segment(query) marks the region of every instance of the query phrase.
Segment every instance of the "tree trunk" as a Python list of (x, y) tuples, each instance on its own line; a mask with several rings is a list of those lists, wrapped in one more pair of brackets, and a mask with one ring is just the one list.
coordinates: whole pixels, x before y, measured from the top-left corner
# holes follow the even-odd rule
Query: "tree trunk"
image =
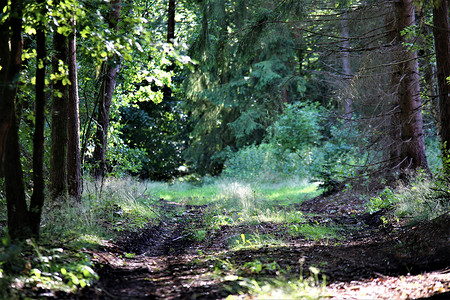
[[(65, 68), (68, 64), (68, 41), (67, 37), (57, 32), (56, 28), (54, 28), (53, 39), (53, 46), (52, 69), (53, 74), (57, 74), (58, 79), (53, 82), (52, 112), (51, 135), (50, 170), (50, 179), (51, 197), (54, 202), (57, 198), (67, 199), (68, 195), (67, 176), (67, 156), (68, 134), (68, 112), (69, 96), (68, 89), (69, 85), (63, 83), (63, 79), (59, 79), (63, 73), (66, 77)], [(56, 8), (58, 8), (58, 2), (55, 2)], [(64, 64), (63, 67), (60, 63), (61, 60)]]
[(399, 52), (393, 73), (394, 82), (396, 86), (399, 107), (400, 111), (399, 116), (401, 124), (401, 139), (399, 163), (397, 167), (403, 170), (420, 168), (429, 172), (428, 164), (426, 159), (423, 126), (418, 68), (417, 56), (415, 52), (406, 48), (402, 44), (408, 41), (400, 34), (405, 28), (415, 23), (413, 0), (402, 0), (394, 3), (396, 18), (395, 22), (396, 41), (398, 44)]
[(68, 190), (69, 196), (78, 202), (81, 201), (81, 190), (82, 185), (81, 170), (80, 132), (79, 109), (78, 82), (77, 75), (76, 43), (76, 38), (75, 19), (71, 21), (73, 28), (73, 34), (69, 38), (68, 44), (69, 58), (69, 63), (68, 67), (70, 84), (69, 88), (68, 125), (68, 149), (67, 162)]
[[(27, 239), (30, 235), (30, 230), (27, 205), (25, 196), (18, 135), (18, 121), (16, 115), (16, 98), (18, 82), (22, 63), (23, 37), (22, 39), (22, 5), (20, 1), (12, 0), (10, 4), (11, 11), (9, 20), (5, 20), (1, 27), (0, 58), (2, 61), (2, 71), (0, 80), (1, 84), (0, 95), (0, 126), (2, 131), (1, 135), (0, 146), (4, 160), (3, 164), (5, 179), (5, 186), (7, 203), (8, 225), (8, 230), (12, 239)], [(7, 1), (1, 1), (0, 8), (2, 9), (7, 5)]]
[[(388, 129), (388, 142), (386, 147), (389, 157), (388, 163), (386, 167), (389, 169), (397, 169), (400, 164), (401, 150), (401, 123), (399, 113), (399, 100), (397, 96), (398, 94), (399, 84), (402, 75), (396, 67), (392, 67), (390, 82), (391, 91), (390, 92), (391, 97), (388, 99), (389, 103), (390, 111), (389, 117), (386, 121), (386, 126)], [(390, 62), (395, 62), (399, 60), (400, 55), (398, 54), (399, 50), (399, 40), (398, 42), (399, 35), (397, 22), (397, 15), (394, 7), (394, 9), (387, 16), (385, 21), (386, 27), (390, 29), (387, 36), (387, 43), (391, 46), (389, 51), (392, 56), (390, 58)]]
[[(430, 103), (430, 107), (433, 118), (437, 131), (437, 137), (441, 145), (442, 143), (442, 132), (440, 118), (439, 100), (436, 73), (437, 75), (437, 69), (435, 64), (432, 60), (435, 54), (435, 50), (433, 46), (427, 44), (425, 40), (420, 42), (425, 45), (424, 49), (423, 58), (423, 81), (426, 88), (427, 96)], [(421, 30), (421, 36), (427, 37), (433, 34), (433, 28), (429, 26), (424, 26)], [(425, 19), (425, 16), (420, 17)]]
[[(342, 64), (344, 81), (346, 82), (346, 86), (350, 87), (350, 81), (352, 77), (350, 57), (349, 48), (350, 48), (349, 41), (349, 30), (347, 17), (347, 13), (343, 13), (341, 21), (341, 27), (342, 49), (341, 53), (342, 57)], [(349, 121), (352, 117), (352, 103), (351, 94), (347, 91), (343, 100), (342, 107), (343, 116), (346, 121)]]
[(8, 230), (12, 239), (18, 239), (23, 240), (31, 236), (31, 230), (29, 220), (29, 215), (24, 188), (23, 174), (20, 156), (20, 152), (18, 132), (19, 122), (16, 116), (16, 111), (12, 115), (12, 123), (6, 139), (7, 145), (5, 152), (5, 159), (4, 166), (6, 171), (5, 174), (5, 186), (7, 202), (8, 224)]
[[(39, 232), (41, 219), (42, 209), (44, 202), (44, 192), (45, 188), (44, 177), (44, 147), (45, 139), (44, 135), (45, 121), (45, 110), (46, 102), (45, 87), (46, 59), (47, 55), (46, 46), (46, 41), (45, 24), (40, 23), (37, 27), (36, 32), (36, 48), (37, 52), (36, 63), (35, 108), (35, 130), (33, 140), (33, 192), (30, 204), (30, 220), (32, 235), (39, 238)], [(45, 7), (43, 7), (41, 13), (42, 15), (46, 15)], [(39, 0), (37, 4), (43, 5), (45, 0)]]
[[(9, 128), (11, 124), (11, 115), (13, 112), (13, 99), (10, 98), (8, 94), (9, 84), (10, 79), (8, 77), (9, 73), (10, 55), (9, 43), (10, 37), (9, 24), (9, 20), (7, 19), (0, 23), (0, 64), (2, 67), (0, 70), (0, 131), (0, 177), (3, 177), (3, 166), (6, 143), (6, 139)], [(8, 3), (8, 0), (0, 0), (0, 11), (4, 11)]]
[(167, 42), (169, 43), (173, 43), (175, 38), (175, 22), (176, 4), (176, 0), (169, 0), (168, 7), (168, 23), (167, 38)]
[[(97, 124), (97, 128), (95, 138), (95, 146), (93, 156), (93, 158), (96, 164), (94, 171), (94, 176), (97, 180), (103, 178), (105, 174), (106, 168), (107, 132), (108, 134), (110, 109), (112, 98), (116, 82), (116, 75), (119, 69), (121, 59), (115, 56), (113, 57), (108, 57), (107, 61), (103, 62), (102, 68), (102, 73), (103, 77), (100, 89), (100, 93), (98, 109)], [(111, 2), (111, 8), (108, 20), (109, 20), (109, 27), (115, 31), (117, 31), (122, 1), (120, 0), (115, 0)]]
[(448, 11), (448, 5), (446, 0), (440, 1), (438, 6), (433, 7), (433, 31), (435, 43), (437, 75), (440, 114), (439, 116), (441, 128), (440, 128), (443, 156), (443, 162), (447, 163), (446, 157), (448, 156), (450, 148), (450, 105), (449, 98), (450, 86), (447, 79), (450, 75), (450, 53)]
[[(167, 43), (173, 44), (175, 40), (175, 29), (176, 21), (175, 23), (176, 7), (176, 1), (174, 0), (169, 0), (167, 15), (168, 13), (167, 32), (167, 40), (166, 38)], [(162, 88), (163, 95), (163, 99), (166, 101), (172, 97), (172, 90), (170, 86), (165, 84)], [(175, 69), (175, 65), (172, 61), (172, 63), (166, 67), (166, 71), (169, 72), (173, 71)]]

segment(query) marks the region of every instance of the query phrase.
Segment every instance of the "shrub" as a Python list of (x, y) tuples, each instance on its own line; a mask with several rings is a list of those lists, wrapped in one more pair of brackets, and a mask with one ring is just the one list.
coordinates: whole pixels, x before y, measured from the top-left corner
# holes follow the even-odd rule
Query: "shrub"
[(311, 167), (313, 176), (323, 183), (321, 186), (325, 191), (333, 189), (338, 183), (358, 176), (356, 166), (361, 165), (365, 165), (365, 159), (368, 154), (360, 151), (359, 146), (361, 143), (361, 138), (356, 129), (350, 127), (343, 124), (335, 124), (329, 128), (329, 136), (323, 142), (322, 146), (313, 150), (312, 155), (313, 159)]
[(377, 211), (384, 209), (392, 209), (397, 201), (396, 195), (394, 193), (390, 188), (385, 188), (378, 196), (371, 198), (367, 205), (368, 210), (371, 214)]
[(225, 164), (225, 169), (223, 172), (223, 177), (256, 182), (275, 182), (286, 179), (289, 177), (295, 177), (304, 178), (309, 176), (309, 170), (308, 161), (304, 159), (300, 159), (297, 155), (285, 152), (280, 152), (276, 145), (266, 143), (257, 146), (253, 145), (242, 149), (235, 153), (230, 155)]
[(268, 130), (272, 131), (271, 143), (278, 145), (281, 150), (296, 153), (302, 157), (308, 154), (311, 148), (318, 146), (322, 137), (320, 133), (321, 128), (319, 122), (319, 118), (321, 110), (317, 104), (296, 102), (296, 103), (287, 105), (279, 120), (275, 122), (273, 126)]

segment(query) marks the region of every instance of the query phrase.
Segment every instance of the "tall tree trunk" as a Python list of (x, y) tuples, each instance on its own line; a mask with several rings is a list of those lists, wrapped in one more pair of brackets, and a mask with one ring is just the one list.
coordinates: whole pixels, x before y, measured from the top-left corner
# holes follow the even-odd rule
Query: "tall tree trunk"
[[(441, 145), (442, 143), (442, 131), (440, 119), (439, 96), (436, 74), (437, 74), (437, 69), (435, 63), (432, 62), (432, 59), (435, 54), (435, 50), (432, 46), (428, 46), (425, 40), (421, 42), (426, 45), (424, 49), (423, 60), (423, 81), (426, 88), (428, 100), (430, 102), (431, 112), (437, 131), (437, 136)], [(434, 30), (429, 26), (424, 26), (421, 30), (421, 36), (427, 37), (433, 34), (432, 30)], [(425, 16), (420, 17), (425, 19)]]
[[(175, 40), (175, 27), (176, 23), (175, 19), (176, 11), (176, 0), (169, 0), (167, 14), (168, 14), (167, 31), (167, 35), (166, 39), (167, 43), (173, 44)], [(164, 85), (162, 89), (163, 95), (163, 99), (167, 101), (168, 99), (172, 97), (172, 90), (170, 86), (168, 85)], [(166, 67), (166, 71), (170, 72), (174, 70), (175, 66), (176, 65), (172, 62), (171, 64)]]
[(175, 38), (175, 24), (176, 4), (176, 0), (169, 0), (168, 7), (168, 21), (167, 38), (167, 42), (169, 43), (173, 43)]
[[(443, 0), (435, 7), (433, 7), (433, 31), (435, 43), (438, 89), (439, 95), (440, 129), (441, 138), (444, 163), (447, 163), (445, 158), (449, 155), (450, 147), (450, 100), (449, 98), (450, 86), (447, 79), (450, 75), (450, 52), (449, 33), (448, 10), (448, 6), (447, 1)], [(446, 166), (447, 169), (450, 166)]]
[(68, 137), (69, 135), (68, 144), (67, 167), (68, 185), (68, 190), (69, 196), (78, 202), (81, 201), (81, 190), (82, 185), (81, 170), (80, 132), (79, 109), (78, 82), (77, 75), (76, 43), (76, 32), (75, 25), (77, 24), (74, 16), (72, 22), (73, 30), (73, 34), (69, 38), (68, 44), (69, 58), (69, 63), (68, 67), (70, 84), (69, 91), (68, 122)]
[(397, 42), (400, 48), (398, 59), (394, 68), (394, 77), (396, 82), (398, 94), (398, 103), (400, 111), (399, 115), (401, 124), (401, 132), (400, 163), (398, 167), (402, 170), (421, 168), (429, 172), (428, 164), (425, 153), (425, 146), (423, 128), (423, 120), (422, 115), (417, 56), (415, 52), (406, 48), (402, 44), (407, 42), (401, 33), (408, 26), (414, 25), (415, 21), (413, 0), (402, 0), (394, 3), (396, 19), (395, 30), (397, 37)]
[[(349, 39), (349, 34), (348, 19), (347, 21), (348, 16), (345, 11), (342, 16), (341, 23), (341, 27), (342, 49), (341, 53), (342, 57), (342, 61), (343, 75), (345, 83), (349, 89), (351, 79), (352, 77), (351, 66), (349, 48), (350, 50)], [(343, 100), (342, 107), (342, 111), (344, 119), (348, 121), (352, 118), (352, 103), (351, 94), (347, 91)]]
[[(9, 74), (10, 56), (9, 40), (10, 42), (9, 19), (5, 19), (0, 24), (0, 66), (3, 66), (0, 70), (0, 141), (0, 177), (3, 177), (3, 167), (7, 133), (11, 124), (11, 115), (13, 112), (13, 99), (9, 98), (8, 92), (10, 79), (8, 78)], [(8, 1), (6, 0), (0, 0), (0, 11), (5, 11)]]
[[(400, 164), (401, 150), (401, 123), (399, 113), (399, 100), (397, 96), (399, 92), (399, 84), (402, 75), (398, 68), (392, 66), (390, 84), (391, 89), (389, 101), (390, 113), (388, 118), (386, 121), (386, 126), (388, 129), (388, 136), (389, 138), (387, 148), (389, 158), (387, 166), (388, 169), (397, 169)], [(389, 52), (391, 53), (390, 61), (396, 63), (401, 55), (399, 53), (399, 42), (398, 40), (399, 36), (396, 12), (394, 8), (387, 16), (385, 21), (386, 27), (390, 29), (387, 36), (387, 42), (391, 47)]]
[[(93, 156), (96, 166), (94, 170), (94, 177), (97, 179), (101, 179), (105, 176), (106, 165), (107, 135), (110, 121), (109, 120), (111, 102), (116, 82), (116, 75), (119, 69), (121, 59), (114, 55), (113, 57), (108, 57), (107, 61), (103, 62), (102, 68), (102, 75), (103, 77), (100, 89), (100, 93), (98, 109), (97, 124), (97, 128), (95, 138), (95, 146)], [(117, 31), (121, 8), (122, 4), (122, 0), (113, 0), (111, 4), (110, 14), (108, 19), (109, 23), (109, 27), (115, 31)]]
[[(23, 37), (22, 30), (22, 5), (21, 1), (11, 0), (10, 5), (11, 10), (10, 17), (0, 25), (1, 36), (0, 47), (0, 58), (2, 62), (2, 70), (0, 74), (0, 121), (1, 133), (0, 146), (3, 158), (3, 167), (5, 171), (5, 186), (7, 203), (8, 225), (8, 231), (13, 239), (24, 239), (30, 237), (30, 230), (27, 205), (25, 196), (18, 135), (18, 121), (16, 115), (16, 98), (18, 82), (20, 75), (20, 71), (22, 64)], [(0, 10), (6, 6), (8, 1), (2, 1), (0, 4)]]
[[(58, 79), (53, 82), (52, 112), (51, 135), (50, 170), (50, 186), (52, 201), (61, 198), (66, 200), (68, 196), (67, 175), (67, 156), (68, 134), (68, 110), (69, 100), (68, 85), (60, 79), (61, 75), (67, 76), (65, 69), (68, 65), (68, 40), (66, 36), (59, 34), (55, 27), (53, 35), (53, 45), (52, 68), (53, 74), (58, 74)], [(55, 2), (56, 9), (59, 9), (59, 2)], [(64, 62), (62, 66), (60, 62)]]
[[(45, 87), (46, 59), (47, 55), (46, 46), (46, 39), (45, 24), (39, 23), (36, 30), (36, 53), (37, 51), (36, 64), (35, 106), (35, 130), (33, 140), (33, 192), (30, 204), (30, 223), (33, 236), (39, 237), (39, 231), (41, 219), (42, 209), (44, 202), (44, 192), (45, 188), (44, 177), (44, 146), (45, 140), (44, 136), (45, 122), (45, 106), (46, 102)], [(38, 0), (38, 3), (41, 7), (41, 14), (46, 16), (45, 4), (45, 0)]]

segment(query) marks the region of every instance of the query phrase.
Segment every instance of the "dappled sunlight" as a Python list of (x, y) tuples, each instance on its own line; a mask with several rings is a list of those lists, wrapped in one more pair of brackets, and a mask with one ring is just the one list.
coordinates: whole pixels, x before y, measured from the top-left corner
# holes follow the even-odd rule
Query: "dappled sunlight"
[(261, 193), (265, 199), (277, 201), (280, 204), (284, 204), (299, 203), (304, 200), (311, 198), (320, 194), (320, 192), (318, 189), (318, 183), (310, 183), (308, 184), (304, 183), (299, 186), (291, 186), (283, 187), (276, 189), (262, 188)]
[(450, 173), (449, 86), (446, 76), (450, 74), (449, 51), (448, 1), (399, 0), (395, 1), (201, 1), (160, 0), (143, 1), (10, 0), (0, 3), (0, 299), (217, 299), (430, 298), (450, 296)]

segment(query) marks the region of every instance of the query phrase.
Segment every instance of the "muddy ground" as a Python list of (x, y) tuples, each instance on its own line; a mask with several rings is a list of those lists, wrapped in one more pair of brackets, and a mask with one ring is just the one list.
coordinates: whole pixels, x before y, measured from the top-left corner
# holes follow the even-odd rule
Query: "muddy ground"
[[(293, 237), (286, 234), (286, 228), (279, 224), (265, 223), (242, 226), (223, 226), (218, 230), (208, 232), (202, 241), (196, 241), (192, 234), (196, 229), (200, 230), (205, 206), (185, 206), (160, 200), (160, 205), (163, 210), (172, 212), (171, 217), (166, 219), (157, 226), (150, 226), (141, 232), (124, 234), (121, 239), (104, 245), (103, 249), (90, 253), (98, 266), (99, 281), (93, 286), (76, 295), (58, 295), (65, 298), (88, 299), (224, 299), (230, 294), (242, 299), (251, 299), (241, 278), (253, 277), (260, 281), (276, 278), (297, 278), (302, 270), (305, 277), (310, 266), (316, 266), (320, 271), (320, 278), (326, 277), (327, 288), (322, 294), (325, 298), (348, 299), (450, 299), (450, 215), (445, 215), (434, 221), (409, 225), (405, 222), (392, 223), (396, 225), (384, 225), (382, 216), (388, 216), (390, 212), (382, 211), (371, 215), (365, 212), (364, 206), (365, 198), (339, 193), (328, 197), (318, 197), (287, 209), (302, 211), (309, 216), (307, 222), (314, 224), (335, 224), (345, 229), (343, 239), (309, 240), (301, 236)], [(263, 247), (229, 250), (230, 237), (254, 233), (272, 235), (288, 242), (283, 245), (268, 245)], [(277, 266), (273, 268), (265, 267), (256, 273), (242, 265), (259, 260), (263, 266)], [(186, 228), (191, 228), (190, 233), (186, 233)]]

